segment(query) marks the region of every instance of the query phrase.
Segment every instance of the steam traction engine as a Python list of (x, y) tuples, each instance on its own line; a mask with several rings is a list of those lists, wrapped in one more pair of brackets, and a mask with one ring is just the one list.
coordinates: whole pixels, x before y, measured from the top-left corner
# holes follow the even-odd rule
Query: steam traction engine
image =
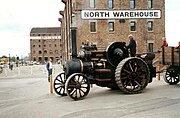
[(155, 69), (152, 65), (152, 61), (155, 55), (151, 53), (145, 54), (143, 58), (139, 54), (139, 57), (129, 57), (128, 49), (126, 47), (124, 42), (114, 42), (108, 46), (106, 50), (102, 51), (98, 51), (96, 45), (82, 45), (80, 49), (79, 56), (70, 60), (66, 61), (64, 68), (64, 72), (59, 74), (54, 81), (54, 88), (55, 92), (59, 95), (67, 95), (73, 99), (76, 100), (84, 98), (89, 93), (90, 89), (90, 84), (96, 84), (97, 86), (106, 87), (113, 89), (119, 89), (127, 93), (133, 94), (134, 93), (139, 93), (143, 91), (146, 87), (148, 83), (152, 81), (152, 79), (156, 74)]

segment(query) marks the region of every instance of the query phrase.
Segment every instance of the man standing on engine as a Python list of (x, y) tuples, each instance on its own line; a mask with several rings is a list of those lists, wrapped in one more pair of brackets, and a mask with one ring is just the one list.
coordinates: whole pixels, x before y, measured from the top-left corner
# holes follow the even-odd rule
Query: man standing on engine
[(129, 36), (128, 34), (129, 41), (129, 45), (126, 47), (130, 49), (130, 55), (131, 57), (135, 57), (136, 53), (136, 41), (134, 39), (132, 34), (130, 34)]

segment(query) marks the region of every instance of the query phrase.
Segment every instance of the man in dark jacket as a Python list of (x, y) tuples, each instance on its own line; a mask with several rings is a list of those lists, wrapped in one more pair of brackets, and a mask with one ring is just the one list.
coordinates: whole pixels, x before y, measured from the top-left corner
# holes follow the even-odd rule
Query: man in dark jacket
[(49, 60), (46, 65), (46, 66), (48, 73), (48, 82), (50, 82), (50, 76), (52, 76), (52, 60), (51, 56)]
[(136, 41), (134, 39), (132, 34), (131, 34), (128, 36), (129, 40), (129, 45), (126, 47), (130, 49), (130, 55), (131, 57), (135, 57), (136, 53)]

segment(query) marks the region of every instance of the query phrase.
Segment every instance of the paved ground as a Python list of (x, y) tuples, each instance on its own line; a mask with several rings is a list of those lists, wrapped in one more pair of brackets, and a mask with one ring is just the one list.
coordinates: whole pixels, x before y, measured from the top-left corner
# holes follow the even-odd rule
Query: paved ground
[[(78, 101), (73, 101), (67, 96), (64, 97), (58, 96), (55, 93), (51, 94), (49, 92), (49, 84), (47, 81), (46, 73), (39, 71), (45, 67), (42, 66), (34, 66), (33, 68), (38, 71), (43, 73), (29, 75), (26, 79), (26, 76), (22, 74), (14, 74), (14, 76), (6, 76), (0, 75), (0, 118), (63, 118), (136, 118), (134, 117), (143, 118), (180, 118), (180, 113), (179, 111), (180, 107), (180, 84), (171, 86), (165, 83), (161, 76), (161, 81), (155, 79), (152, 83), (148, 85), (144, 92), (140, 94), (127, 95), (119, 91), (113, 91), (109, 89), (95, 86), (93, 87), (88, 95), (85, 99)], [(57, 68), (54, 72), (54, 76), (61, 70), (56, 64)], [(25, 72), (29, 71), (28, 67), (26, 67)], [(20, 68), (25, 68), (24, 66)]]

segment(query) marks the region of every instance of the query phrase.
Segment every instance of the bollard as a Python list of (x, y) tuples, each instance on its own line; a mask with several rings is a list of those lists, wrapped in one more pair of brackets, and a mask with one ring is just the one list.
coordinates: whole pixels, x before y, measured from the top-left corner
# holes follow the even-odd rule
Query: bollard
[(157, 80), (160, 80), (160, 65), (158, 65), (157, 68), (158, 75), (157, 76)]
[(52, 80), (52, 73), (50, 76), (50, 93), (53, 93)]

